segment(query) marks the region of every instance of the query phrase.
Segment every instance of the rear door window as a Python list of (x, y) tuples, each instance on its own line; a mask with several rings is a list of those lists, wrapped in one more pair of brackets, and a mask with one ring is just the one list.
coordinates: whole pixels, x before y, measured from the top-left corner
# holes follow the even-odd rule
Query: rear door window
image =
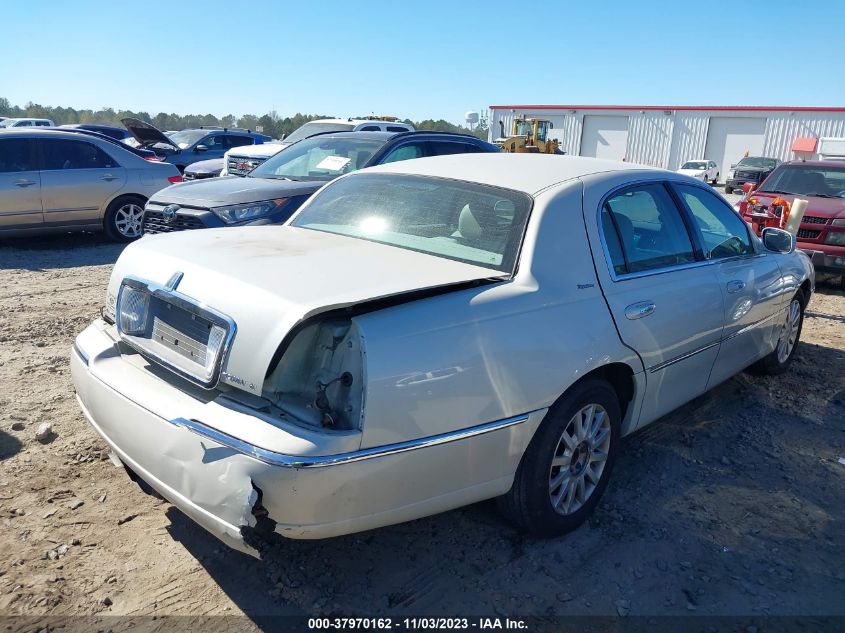
[(6, 138), (0, 140), (0, 173), (7, 173), (33, 171), (37, 170), (34, 148), (35, 142), (29, 139), (19, 138)]
[(425, 142), (419, 141), (420, 142), (407, 143), (400, 146), (389, 152), (386, 157), (382, 159), (381, 163), (388, 163), (417, 158), (425, 156)]
[(95, 169), (100, 168), (113, 168), (118, 167), (117, 162), (98, 147), (88, 142), (74, 140), (56, 139), (42, 139), (41, 144), (43, 156), (43, 170)]
[(227, 147), (230, 148), (244, 146), (253, 144), (253, 138), (244, 136), (228, 136), (227, 139)]
[(445, 141), (429, 141), (429, 147), (432, 155), (446, 155), (468, 153), (475, 153), (479, 152), (479, 148), (475, 145), (469, 143)]
[(636, 273), (675, 266), (695, 261), (693, 245), (679, 210), (662, 184), (644, 184), (635, 186), (615, 194), (606, 200), (601, 211), (601, 224), (612, 266), (616, 274)]

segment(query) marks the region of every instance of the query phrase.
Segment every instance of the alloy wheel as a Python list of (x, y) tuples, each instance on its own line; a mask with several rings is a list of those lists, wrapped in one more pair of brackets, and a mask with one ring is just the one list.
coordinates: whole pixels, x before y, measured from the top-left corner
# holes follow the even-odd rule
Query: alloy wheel
[(599, 404), (589, 404), (581, 409), (570, 419), (557, 444), (551, 463), (549, 481), (549, 495), (552, 506), (558, 514), (569, 515), (580, 509), (592, 495), (598, 485), (608, 459), (611, 439), (611, 427), (610, 418), (605, 409)]
[(114, 224), (120, 234), (125, 237), (130, 238), (135, 238), (141, 236), (141, 231), (144, 209), (140, 205), (133, 203), (126, 203), (117, 209), (114, 218)]
[(784, 363), (788, 359), (796, 344), (799, 330), (801, 315), (801, 307), (798, 299), (793, 299), (790, 303), (786, 310), (785, 320), (782, 326), (781, 335), (778, 341), (777, 348), (777, 357), (779, 363)]

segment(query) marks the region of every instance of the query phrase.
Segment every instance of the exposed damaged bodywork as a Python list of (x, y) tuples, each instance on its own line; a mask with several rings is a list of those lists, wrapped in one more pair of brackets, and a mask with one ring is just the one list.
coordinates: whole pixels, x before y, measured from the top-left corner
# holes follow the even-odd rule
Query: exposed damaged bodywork
[(324, 428), (349, 430), (360, 428), (363, 409), (363, 356), (362, 342), (355, 324), (349, 319), (318, 319), (301, 329), (265, 381), (262, 395), (279, 408), (301, 423)]

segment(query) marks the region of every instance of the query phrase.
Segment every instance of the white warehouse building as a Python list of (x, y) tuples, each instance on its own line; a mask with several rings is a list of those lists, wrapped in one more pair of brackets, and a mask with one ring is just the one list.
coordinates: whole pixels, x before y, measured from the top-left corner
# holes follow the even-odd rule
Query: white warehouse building
[(731, 166), (745, 155), (774, 157), (786, 161), (800, 157), (813, 158), (820, 137), (845, 137), (845, 107), (654, 106), (505, 105), (490, 106), (490, 139), (511, 134), (514, 116), (551, 120), (553, 127), (550, 135), (560, 140), (560, 149), (567, 154), (628, 161), (673, 170), (688, 160), (701, 158), (715, 161), (719, 167), (721, 182), (727, 177)]

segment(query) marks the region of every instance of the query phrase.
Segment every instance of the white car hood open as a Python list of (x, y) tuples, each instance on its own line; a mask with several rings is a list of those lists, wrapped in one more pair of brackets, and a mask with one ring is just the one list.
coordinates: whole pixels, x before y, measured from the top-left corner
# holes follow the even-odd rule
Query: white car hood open
[(184, 273), (177, 291), (233, 318), (237, 330), (222, 371), (239, 378), (239, 388), (260, 395), (266, 371), (283, 337), (299, 322), (316, 314), (374, 299), (481, 279), (506, 278), (506, 274), (499, 271), (364, 240), (287, 226), (258, 226), (254, 227), (211, 229), (147, 236), (126, 248), (115, 265), (109, 285), (109, 295), (116, 298), (122, 279), (129, 276), (163, 285), (177, 272)]

